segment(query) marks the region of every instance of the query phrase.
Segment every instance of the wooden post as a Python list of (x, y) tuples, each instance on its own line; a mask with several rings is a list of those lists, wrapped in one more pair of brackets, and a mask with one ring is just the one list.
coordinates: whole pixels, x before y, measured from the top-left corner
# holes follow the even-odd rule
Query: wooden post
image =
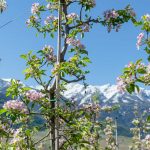
[[(59, 0), (58, 7), (59, 5), (58, 10), (58, 34), (57, 49), (57, 65), (61, 64), (60, 63), (61, 47), (61, 29), (62, 13), (62, 7), (61, 0)], [(57, 115), (55, 119), (55, 150), (59, 150), (59, 115)], [(60, 75), (58, 72), (56, 75), (56, 97), (55, 108), (58, 108), (59, 106), (59, 102), (60, 96), (59, 92), (60, 92), (59, 86), (60, 82)]]

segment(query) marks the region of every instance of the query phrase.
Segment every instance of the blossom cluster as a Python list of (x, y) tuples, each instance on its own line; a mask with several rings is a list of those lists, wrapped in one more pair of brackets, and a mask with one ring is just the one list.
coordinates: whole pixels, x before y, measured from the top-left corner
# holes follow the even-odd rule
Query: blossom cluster
[(5, 9), (6, 11), (7, 4), (5, 0), (0, 0), (0, 10), (1, 14)]
[(75, 13), (71, 13), (66, 16), (68, 20), (74, 20), (78, 18), (78, 15)]
[(43, 52), (47, 60), (48, 61), (52, 62), (56, 62), (56, 55), (54, 55), (54, 48), (53, 47), (49, 45), (45, 45), (43, 48)]
[(107, 117), (106, 120), (106, 126), (104, 130), (104, 133), (106, 137), (106, 149), (108, 149), (115, 150), (117, 145), (116, 146), (116, 142), (113, 136), (114, 128), (115, 128), (113, 124), (113, 119), (109, 117)]
[(82, 31), (83, 32), (89, 32), (90, 28), (89, 24), (85, 23), (79, 27)]
[(32, 16), (28, 19), (27, 20), (26, 22), (27, 26), (31, 26), (29, 25), (34, 24), (38, 22), (38, 17), (36, 16)]
[(88, 6), (93, 7), (95, 7), (96, 3), (96, 1), (94, 0), (80, 0), (81, 3)]
[(132, 78), (128, 77), (126, 78), (118, 77), (117, 80), (117, 88), (119, 92), (124, 93), (126, 90), (127, 85), (133, 82)]
[(48, 10), (57, 9), (58, 7), (59, 6), (54, 4), (48, 3), (46, 6), (46, 7)]
[(144, 33), (140, 33), (137, 37), (137, 42), (136, 44), (138, 51), (140, 47), (143, 43), (144, 39)]
[(32, 3), (31, 12), (31, 13), (35, 15), (36, 14), (39, 12), (40, 8), (40, 4), (38, 3), (34, 3), (33, 5)]
[(44, 97), (44, 94), (40, 93), (42, 92), (38, 92), (35, 90), (31, 90), (27, 92), (25, 93), (27, 94), (25, 94), (27, 98), (28, 99), (32, 102), (39, 100)]
[(72, 38), (67, 38), (66, 43), (69, 45), (75, 46), (79, 48), (80, 49), (85, 49), (85, 46), (82, 44), (81, 43), (79, 39), (77, 39), (70, 37)]
[(6, 102), (3, 106), (3, 108), (8, 110), (11, 111), (16, 111), (22, 113), (27, 113), (28, 112), (27, 108), (23, 102), (19, 100), (10, 100)]
[(50, 16), (49, 16), (45, 19), (44, 24), (47, 25), (54, 21), (57, 21), (58, 19), (59, 18), (52, 15)]
[(113, 29), (117, 30), (115, 31), (118, 32), (121, 26), (124, 22), (126, 22), (131, 19), (133, 21), (136, 15), (132, 8), (129, 6), (128, 6), (123, 10), (117, 10), (117, 11), (113, 9), (105, 11), (104, 14), (104, 25), (106, 25), (108, 29), (108, 33), (109, 32)]
[(108, 23), (108, 32), (110, 32), (112, 28), (116, 28), (117, 33), (119, 29), (120, 29), (121, 25), (122, 24), (117, 23), (115, 26), (112, 22), (118, 18), (119, 16), (118, 12), (113, 9), (112, 10), (108, 10), (104, 12), (104, 21), (107, 25)]
[(112, 10), (108, 10), (104, 12), (104, 18), (107, 22), (111, 20), (111, 19), (115, 19), (119, 16), (118, 12), (113, 9)]
[(83, 104), (83, 108), (86, 110), (90, 111), (91, 112), (99, 112), (100, 110), (100, 105), (99, 104), (89, 103), (87, 104)]
[[(118, 91), (124, 93), (129, 86), (130, 88), (131, 83), (133, 86), (138, 78), (139, 79), (146, 84), (149, 84), (150, 80), (150, 75), (149, 77), (150, 71), (150, 64), (146, 65), (140, 61), (137, 61), (135, 64), (133, 63), (132, 62), (125, 66), (124, 73), (124, 75), (117, 78), (117, 87)], [(135, 88), (138, 90), (140, 89)]]
[(10, 144), (12, 144), (18, 146), (19, 143), (20, 145), (20, 142), (24, 140), (24, 139), (25, 138), (20, 136), (22, 132), (22, 128), (18, 128), (20, 129), (17, 129), (14, 131), (12, 141), (11, 139)]
[(0, 124), (0, 131), (4, 131), (6, 133), (13, 134), (14, 133), (14, 129), (10, 127), (12, 122), (10, 121), (6, 123), (4, 123), (1, 119)]
[(143, 148), (147, 150), (150, 149), (150, 135), (148, 135), (150, 134), (146, 135), (144, 139), (142, 140), (142, 144)]

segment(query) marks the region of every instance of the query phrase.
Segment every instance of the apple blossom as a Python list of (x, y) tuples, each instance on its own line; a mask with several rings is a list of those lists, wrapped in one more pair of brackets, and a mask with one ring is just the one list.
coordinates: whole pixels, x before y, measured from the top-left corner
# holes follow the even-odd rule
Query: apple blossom
[(22, 137), (20, 136), (22, 132), (22, 128), (18, 128), (20, 129), (17, 129), (14, 131), (12, 141), (11, 139), (10, 144), (12, 144), (16, 145), (20, 142), (26, 138), (24, 137)]
[(42, 50), (47, 60), (52, 62), (56, 62), (56, 55), (54, 55), (54, 48), (53, 47), (49, 45), (45, 45), (43, 48), (43, 50)]
[(36, 14), (40, 11), (39, 10), (40, 4), (38, 3), (34, 3), (33, 5), (32, 3), (31, 12), (31, 13), (35, 15)]
[(144, 37), (144, 33), (140, 33), (137, 37), (137, 42), (136, 44), (138, 51), (140, 47), (143, 43)]
[(44, 24), (46, 25), (51, 24), (49, 23), (57, 20), (58, 20), (58, 18), (52, 15), (50, 16), (49, 16), (45, 19)]
[(79, 27), (83, 32), (89, 32), (90, 28), (90, 26), (88, 24), (84, 23), (83, 25)]
[(28, 112), (26, 107), (24, 103), (22, 101), (18, 100), (11, 100), (7, 101), (5, 104), (4, 102), (3, 108), (11, 111), (19, 111), (21, 113), (27, 113)]
[(1, 14), (5, 9), (6, 11), (7, 4), (5, 0), (0, 0), (0, 10)]
[(108, 10), (104, 12), (104, 17), (105, 21), (110, 21), (110, 19), (115, 19), (120, 15), (114, 10)]
[(79, 48), (80, 49), (85, 49), (85, 46), (82, 44), (81, 43), (79, 39), (71, 38), (67, 38), (66, 43), (69, 45), (75, 46)]
[(66, 19), (73, 20), (78, 18), (78, 15), (75, 13), (71, 13), (66, 16), (68, 18)]
[(29, 26), (32, 24), (37, 23), (38, 19), (38, 17), (36, 16), (32, 16), (28, 19), (27, 19), (26, 23), (28, 27)]
[(45, 95), (40, 92), (38, 92), (34, 90), (29, 90), (31, 91), (26, 92), (26, 94), (25, 94), (28, 100), (29, 99), (31, 102), (39, 100), (44, 97), (44, 96)]
[(79, 1), (85, 5), (93, 7), (95, 7), (96, 3), (95, 0), (81, 0)]

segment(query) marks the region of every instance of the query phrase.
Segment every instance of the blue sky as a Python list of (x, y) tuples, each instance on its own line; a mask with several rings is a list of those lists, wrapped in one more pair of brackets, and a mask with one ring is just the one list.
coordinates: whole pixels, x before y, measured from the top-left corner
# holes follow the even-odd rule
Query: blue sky
[[(87, 81), (89, 84), (98, 85), (109, 83), (114, 84), (116, 81), (116, 77), (120, 75), (123, 68), (128, 62), (136, 60), (140, 58), (146, 58), (146, 54), (142, 50), (138, 51), (135, 44), (136, 42), (136, 38), (141, 29), (134, 27), (131, 23), (127, 23), (121, 28), (120, 32), (116, 33), (116, 32), (107, 33), (107, 29), (100, 25), (96, 25), (94, 29), (89, 33), (86, 36), (83, 42), (89, 50), (89, 55), (92, 61), (88, 68), (91, 72), (87, 77)], [(11, 20), (15, 20), (0, 30), (0, 36), (1, 34), (0, 42), (1, 44), (0, 57), (2, 60), (0, 64), (0, 78), (14, 78), (19, 80), (24, 81), (24, 76), (22, 72), (25, 67), (25, 62), (19, 56), (22, 54), (26, 53), (30, 50), (38, 50), (46, 44), (51, 44), (55, 41), (50, 40), (45, 40), (40, 36), (36, 38), (36, 31), (31, 28), (27, 28), (25, 23), (26, 19), (30, 16), (30, 8), (32, 3), (39, 1), (31, 0), (7, 0), (8, 6), (7, 10), (4, 13), (0, 15), (0, 26)], [(98, 15), (102, 16), (104, 10), (113, 8), (120, 9), (124, 7), (129, 4), (133, 7), (137, 14), (137, 18), (140, 18), (143, 14), (149, 13), (150, 0), (126, 0), (122, 1), (118, 0), (97, 0), (97, 5), (91, 13), (94, 16)], [(29, 85), (34, 85), (36, 84), (33, 80), (29, 80), (24, 82)], [(41, 3), (44, 1), (40, 1)]]

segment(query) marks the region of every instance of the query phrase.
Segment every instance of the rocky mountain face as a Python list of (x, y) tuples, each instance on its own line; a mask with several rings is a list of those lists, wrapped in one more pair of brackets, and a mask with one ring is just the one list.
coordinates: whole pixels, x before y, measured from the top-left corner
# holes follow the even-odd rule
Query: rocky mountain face
[[(146, 110), (149, 112), (150, 108), (150, 90), (141, 89), (139, 93), (135, 93), (131, 95), (127, 93), (119, 93), (116, 85), (112, 85), (108, 84), (100, 86), (95, 86), (89, 85), (89, 86), (85, 88), (82, 84), (72, 83), (73, 84), (68, 84), (66, 87), (67, 90), (63, 92), (63, 94), (66, 98), (73, 99), (73, 100), (78, 102), (79, 106), (85, 103), (92, 103), (93, 101), (93, 96), (96, 96), (99, 103), (101, 107), (106, 106), (111, 106), (118, 105), (121, 107), (120, 108), (111, 113), (106, 113), (102, 112), (101, 115), (100, 119), (104, 119), (106, 116), (110, 116), (114, 118), (114, 119), (117, 118), (119, 134), (121, 135), (125, 135), (129, 136), (129, 128), (132, 126), (131, 123), (134, 116), (133, 109), (134, 111), (134, 106), (138, 107), (139, 112), (142, 114), (142, 112)], [(5, 96), (6, 89), (10, 86), (10, 82), (7, 80), (0, 79), (0, 107), (6, 100), (10, 99)]]

